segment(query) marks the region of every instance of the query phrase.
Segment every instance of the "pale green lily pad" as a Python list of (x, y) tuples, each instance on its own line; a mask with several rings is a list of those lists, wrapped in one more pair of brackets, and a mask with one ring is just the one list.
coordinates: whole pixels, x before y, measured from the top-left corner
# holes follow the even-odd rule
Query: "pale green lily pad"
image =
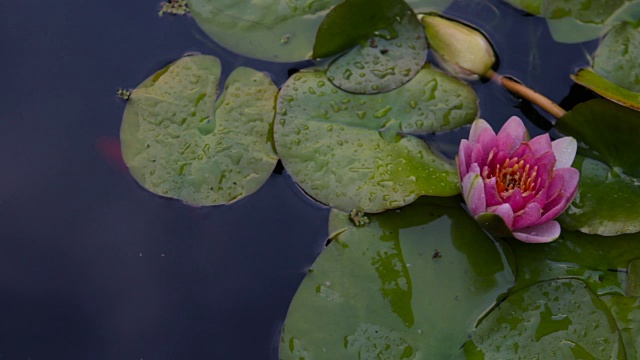
[(552, 19), (547, 19), (547, 24), (550, 32), (554, 40), (559, 43), (572, 44), (584, 42), (596, 39), (607, 29), (603, 24), (587, 23), (582, 22), (572, 17), (562, 17), (564, 18)]
[(513, 240), (506, 240), (516, 260), (517, 288), (525, 287), (541, 281), (563, 278), (579, 278), (585, 282), (593, 292), (599, 295), (609, 294), (628, 295), (634, 295), (630, 290), (630, 286), (640, 282), (637, 274), (633, 275), (628, 271), (640, 256), (640, 234), (627, 234), (614, 237), (607, 237), (585, 234), (579, 232), (569, 231), (565, 228), (559, 238), (553, 242), (542, 244), (529, 244)]
[(268, 76), (249, 68), (238, 68), (228, 77), (223, 94), (216, 100), (221, 69), (219, 60), (211, 56), (198, 55), (183, 58), (164, 68), (146, 80), (133, 91), (125, 109), (120, 135), (124, 160), (135, 179), (147, 190), (163, 196), (179, 199), (196, 206), (228, 203), (253, 193), (267, 180), (274, 168), (278, 159), (275, 153), (270, 132), (274, 114), (274, 105), (277, 89)]
[(627, 233), (640, 232), (640, 180), (614, 170), (605, 164), (596, 160), (578, 156), (573, 165), (581, 172), (578, 194), (574, 200), (563, 214), (558, 218), (565, 229), (578, 230), (585, 233), (610, 236)]
[(564, 43), (577, 43), (596, 39), (611, 26), (624, 21), (633, 22), (640, 19), (640, 1), (610, 0), (605, 1), (589, 0), (504, 0), (509, 4), (532, 14), (545, 17), (554, 40)]
[(499, 298), (513, 283), (513, 275), (506, 258), (499, 248), (459, 206), (460, 199), (455, 197), (450, 206), (433, 205), (427, 197), (399, 210), (370, 216), (371, 223), (363, 227), (349, 227), (335, 238), (316, 261), (300, 287), (289, 309), (281, 338), (280, 355), (281, 359), (436, 359), (446, 359), (457, 353), (483, 312), (492, 307)]
[(469, 86), (436, 70), (424, 68), (412, 80), (400, 88), (383, 94), (367, 95), (350, 94), (339, 90), (328, 79), (323, 71), (303, 71), (291, 77), (281, 90), (278, 101), (274, 132), (277, 149), (284, 166), (298, 184), (316, 200), (348, 212), (355, 209), (370, 213), (403, 206), (423, 195), (449, 196), (459, 193), (459, 180), (454, 164), (434, 151), (424, 142), (412, 136), (398, 134), (405, 133), (422, 134), (453, 129), (473, 121), (477, 114), (477, 97)]
[(627, 357), (627, 359), (640, 359), (640, 298), (634, 297), (628, 297), (616, 295), (610, 296), (602, 296), (601, 299), (610, 309), (611, 313), (616, 321), (617, 325), (622, 337)]
[(416, 13), (421, 12), (442, 12), (455, 0), (406, 0), (406, 1)]
[(632, 92), (613, 83), (594, 72), (590, 69), (580, 69), (575, 75), (571, 75), (571, 78), (577, 83), (590, 89), (591, 90), (608, 99), (624, 106), (640, 111), (640, 92)]
[(542, 282), (521, 290), (512, 294), (482, 320), (464, 349), (467, 359), (543, 359), (548, 360), (557, 359), (561, 360), (578, 359), (625, 359), (616, 325), (604, 303), (591, 293), (583, 282), (569, 279)]
[[(403, 2), (391, 2), (383, 1), (395, 5), (385, 14), (394, 21), (383, 29), (377, 29), (367, 36), (367, 40), (332, 62), (329, 67), (327, 73), (329, 80), (335, 85), (345, 91), (361, 94), (370, 94), (390, 91), (404, 84), (413, 78), (422, 68), (426, 61), (427, 49), (427, 41), (421, 24), (411, 9)], [(344, 22), (353, 22), (353, 14), (343, 14)], [(345, 2), (334, 9), (334, 11), (349, 3)], [(363, 6), (371, 7), (370, 1), (366, 1)], [(333, 12), (327, 16), (327, 20), (332, 16)]]
[(583, 0), (506, 0), (506, 2), (518, 8), (535, 15), (542, 16), (549, 19), (572, 18), (584, 23), (602, 24), (618, 9), (625, 4), (626, 0), (607, 0), (605, 1)]
[(200, 27), (211, 37), (225, 47), (243, 55), (260, 59), (282, 62), (289, 62), (302, 60), (310, 58), (317, 30), (328, 11), (344, 0), (267, 0), (263, 1), (245, 0), (189, 0), (189, 6), (194, 17)]
[(593, 64), (593, 71), (613, 83), (640, 96), (640, 67), (639, 63), (640, 59), (640, 27), (632, 25), (628, 23), (623, 23), (616, 26), (609, 31), (603, 39), (594, 55)]

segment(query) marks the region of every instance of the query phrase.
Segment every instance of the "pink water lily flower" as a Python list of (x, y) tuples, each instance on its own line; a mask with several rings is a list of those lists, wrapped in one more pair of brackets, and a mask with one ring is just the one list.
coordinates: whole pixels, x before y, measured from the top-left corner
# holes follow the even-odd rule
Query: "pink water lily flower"
[(564, 211), (576, 195), (579, 176), (579, 172), (571, 166), (577, 150), (576, 140), (568, 136), (551, 142), (547, 133), (528, 141), (529, 136), (525, 127), (519, 118), (514, 116), (507, 121), (497, 135), (486, 121), (479, 119), (472, 124), (469, 140), (461, 140), (457, 161), (463, 196), (470, 212), (476, 218), (483, 213), (494, 213), (501, 217), (512, 232), (514, 237), (524, 242), (535, 243), (550, 242), (560, 236), (561, 226), (554, 219)]

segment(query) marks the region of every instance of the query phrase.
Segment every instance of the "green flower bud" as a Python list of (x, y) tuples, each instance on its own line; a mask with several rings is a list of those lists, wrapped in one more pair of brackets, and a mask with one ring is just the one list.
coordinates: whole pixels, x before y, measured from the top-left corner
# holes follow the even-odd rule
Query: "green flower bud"
[(453, 75), (458, 77), (469, 78), (487, 77), (495, 61), (495, 55), (488, 39), (479, 31), (465, 24), (433, 14), (424, 14), (421, 18), (430, 47), (434, 52), (442, 68)]

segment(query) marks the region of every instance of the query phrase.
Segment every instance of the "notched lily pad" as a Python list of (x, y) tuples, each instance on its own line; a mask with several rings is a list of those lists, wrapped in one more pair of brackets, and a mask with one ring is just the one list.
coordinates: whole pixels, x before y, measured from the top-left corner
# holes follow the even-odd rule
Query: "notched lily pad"
[(421, 134), (449, 130), (473, 121), (477, 114), (477, 97), (469, 86), (436, 70), (425, 68), (412, 80), (400, 88), (384, 94), (364, 95), (345, 93), (332, 85), (323, 71), (304, 71), (295, 75), (284, 85), (278, 98), (277, 113), (274, 128), (276, 147), (286, 169), (304, 190), (319, 201), (347, 212), (356, 209), (370, 213), (406, 205), (422, 195), (450, 196), (460, 192), (457, 173), (451, 161), (432, 151), (428, 145), (415, 137), (403, 134)]
[(372, 0), (349, 0), (337, 6), (328, 14), (319, 30), (314, 48), (314, 57), (325, 57), (355, 46), (355, 47), (332, 62), (327, 73), (329, 80), (335, 85), (345, 91), (362, 94), (369, 94), (389, 91), (402, 85), (414, 77), (426, 62), (427, 44), (421, 25), (412, 9), (403, 1), (381, 1), (372, 3)]
[(199, 26), (211, 37), (223, 46), (243, 55), (260, 59), (282, 62), (290, 62), (308, 59), (311, 54), (317, 30), (328, 11), (344, 0), (274, 0), (266, 1), (244, 0), (189, 0), (189, 6), (194, 17)]
[(483, 319), (464, 348), (467, 359), (620, 359), (624, 357), (616, 325), (604, 304), (588, 290), (585, 284), (578, 280), (555, 280), (536, 284), (512, 294), (503, 302)]
[(183, 58), (166, 67), (150, 77), (133, 91), (124, 113), (121, 130), (121, 140), (123, 157), (133, 176), (144, 187), (155, 194), (178, 199), (195, 206), (224, 204), (245, 196), (255, 191), (267, 180), (277, 161), (270, 129), (274, 114), (274, 105), (277, 89), (268, 76), (249, 68), (238, 68), (228, 77), (223, 94), (216, 100), (221, 67), (217, 57), (198, 55)]
[(336, 237), (316, 261), (300, 287), (289, 309), (282, 336), (280, 351), (281, 359), (412, 359), (447, 359), (457, 353), (478, 319), (513, 283), (513, 275), (505, 255), (501, 250), (458, 205), (461, 200), (455, 197), (453, 207), (431, 203), (431, 198), (423, 198), (413, 204), (396, 211), (370, 216), (370, 223), (363, 227), (350, 226)]

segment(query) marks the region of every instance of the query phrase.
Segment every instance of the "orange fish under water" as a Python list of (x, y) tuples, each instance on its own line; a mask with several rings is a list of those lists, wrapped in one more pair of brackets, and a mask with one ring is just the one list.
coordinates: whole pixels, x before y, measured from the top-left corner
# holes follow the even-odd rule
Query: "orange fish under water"
[(117, 169), (128, 173), (129, 171), (127, 166), (123, 159), (120, 142), (118, 138), (106, 136), (102, 136), (104, 137), (99, 137), (96, 141), (95, 146), (97, 150), (100, 154), (107, 162), (111, 166)]

